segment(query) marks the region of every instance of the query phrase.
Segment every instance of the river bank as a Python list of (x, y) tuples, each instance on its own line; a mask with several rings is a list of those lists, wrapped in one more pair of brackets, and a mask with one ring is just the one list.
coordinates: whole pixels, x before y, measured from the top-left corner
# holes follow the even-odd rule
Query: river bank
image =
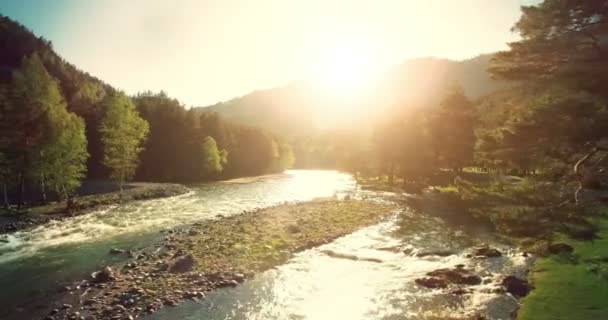
[(281, 264), (288, 260), (294, 253), (329, 242), (334, 239), (352, 232), (362, 227), (379, 222), (396, 208), (392, 205), (376, 202), (352, 200), (323, 200), (304, 203), (266, 208), (216, 220), (198, 222), (187, 228), (167, 230), (164, 240), (153, 248), (135, 252), (126, 252), (116, 249), (111, 253), (128, 255), (132, 258), (121, 267), (101, 269), (89, 278), (65, 289), (66, 294), (52, 306), (47, 319), (77, 319), (84, 316), (88, 319), (123, 318), (152, 313), (166, 306), (174, 306), (184, 299), (198, 299), (218, 288), (234, 286), (255, 274)]
[(563, 246), (564, 250), (539, 259), (532, 269), (531, 280), (536, 288), (524, 300), (518, 316), (519, 320), (546, 320), (565, 319), (572, 320), (605, 319), (608, 313), (608, 207), (601, 207), (603, 214), (595, 220), (595, 225), (599, 228), (595, 240), (575, 240), (563, 234), (557, 236), (557, 240), (570, 247)]
[(8, 211), (0, 209), (0, 235), (36, 227), (51, 221), (58, 221), (69, 218), (86, 214), (105, 206), (130, 202), (130, 201), (156, 199), (175, 196), (184, 194), (190, 191), (187, 187), (178, 184), (160, 183), (130, 183), (126, 184), (122, 193), (107, 183), (97, 183), (82, 189), (84, 194), (74, 198), (74, 203), (70, 211), (66, 213), (66, 204), (63, 202), (59, 203), (55, 202), (44, 205), (28, 208), (20, 212)]

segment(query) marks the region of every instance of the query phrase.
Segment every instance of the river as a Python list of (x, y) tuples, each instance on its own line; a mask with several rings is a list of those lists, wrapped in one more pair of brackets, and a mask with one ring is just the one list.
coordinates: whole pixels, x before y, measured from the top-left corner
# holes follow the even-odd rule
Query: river
[[(494, 293), (491, 280), (503, 274), (521, 272), (527, 263), (518, 252), (507, 246), (500, 247), (506, 254), (499, 259), (473, 260), (466, 257), (467, 251), (478, 239), (435, 218), (423, 216), (414, 230), (404, 230), (395, 217), (388, 221), (366, 228), (318, 248), (296, 254), (287, 264), (260, 274), (236, 288), (219, 290), (200, 302), (185, 302), (174, 308), (168, 308), (146, 318), (153, 319), (378, 319), (394, 320), (401, 319), (465, 318), (475, 314), (483, 314), (492, 319), (507, 319), (517, 303), (507, 295)], [(151, 245), (161, 238), (160, 230), (185, 225), (201, 219), (213, 219), (258, 208), (337, 195), (354, 194), (355, 183), (349, 175), (332, 171), (292, 171), (282, 174), (190, 186), (193, 192), (177, 197), (136, 202), (111, 207), (61, 222), (55, 222), (9, 236), (9, 243), (0, 243), (0, 298), (3, 307), (0, 313), (1, 319), (25, 319), (42, 316), (49, 294), (103, 266), (121, 262), (122, 257), (107, 254), (111, 248), (135, 249)], [(453, 266), (463, 264), (479, 273), (487, 282), (469, 294), (458, 296), (435, 290), (422, 289), (414, 283), (414, 279), (438, 268)], [(381, 262), (355, 261), (326, 256), (324, 250), (376, 259)], [(416, 257), (415, 253), (427, 250), (443, 250), (447, 248), (455, 253), (446, 257)]]

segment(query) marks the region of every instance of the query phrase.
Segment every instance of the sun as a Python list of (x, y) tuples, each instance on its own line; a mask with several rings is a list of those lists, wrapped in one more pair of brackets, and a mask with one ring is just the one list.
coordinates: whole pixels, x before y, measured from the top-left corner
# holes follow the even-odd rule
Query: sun
[(320, 60), (316, 74), (317, 81), (322, 88), (329, 91), (334, 94), (345, 95), (352, 95), (359, 92), (368, 86), (372, 82), (375, 73), (374, 62), (374, 58), (370, 48), (359, 44), (349, 43), (335, 43), (326, 50)]

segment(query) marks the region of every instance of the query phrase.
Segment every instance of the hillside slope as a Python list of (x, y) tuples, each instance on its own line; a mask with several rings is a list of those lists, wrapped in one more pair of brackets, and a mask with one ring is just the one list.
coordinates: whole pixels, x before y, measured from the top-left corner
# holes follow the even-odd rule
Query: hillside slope
[(304, 82), (294, 82), (284, 86), (263, 90), (258, 90), (243, 96), (207, 107), (199, 107), (198, 110), (216, 112), (231, 120), (246, 124), (260, 126), (279, 134), (292, 137), (310, 134), (319, 129), (332, 129), (349, 127), (381, 118), (393, 113), (395, 109), (432, 107), (438, 103), (444, 91), (454, 84), (461, 84), (469, 98), (476, 99), (505, 87), (505, 83), (491, 79), (486, 70), (493, 55), (487, 54), (463, 61), (456, 61), (434, 58), (422, 58), (409, 60), (395, 67), (385, 74), (372, 90), (367, 94), (354, 97), (342, 97), (332, 96)]

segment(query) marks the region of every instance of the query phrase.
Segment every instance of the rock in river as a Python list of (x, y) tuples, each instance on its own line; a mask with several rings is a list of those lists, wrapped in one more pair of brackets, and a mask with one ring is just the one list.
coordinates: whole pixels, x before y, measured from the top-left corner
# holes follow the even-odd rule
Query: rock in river
[(548, 248), (549, 253), (554, 254), (559, 254), (566, 253), (568, 254), (573, 252), (574, 251), (573, 247), (567, 244), (563, 243), (554, 243), (556, 244), (551, 244)]
[(444, 288), (451, 284), (466, 285), (479, 285), (482, 281), (482, 278), (468, 270), (461, 267), (457, 267), (453, 269), (444, 268), (433, 271), (426, 274), (428, 277), (418, 279), (414, 280), (417, 284), (428, 288)]
[(505, 290), (514, 296), (518, 298), (526, 296), (533, 287), (525, 280), (520, 279), (514, 276), (506, 276), (501, 283)]
[(476, 248), (474, 252), (474, 255), (478, 257), (489, 257), (489, 258), (502, 256), (502, 253), (497, 249), (485, 246), (484, 247)]
[(92, 273), (91, 278), (92, 276), (92, 281), (97, 283), (101, 283), (115, 281), (116, 277), (113, 270), (109, 267), (106, 267), (99, 271)]

